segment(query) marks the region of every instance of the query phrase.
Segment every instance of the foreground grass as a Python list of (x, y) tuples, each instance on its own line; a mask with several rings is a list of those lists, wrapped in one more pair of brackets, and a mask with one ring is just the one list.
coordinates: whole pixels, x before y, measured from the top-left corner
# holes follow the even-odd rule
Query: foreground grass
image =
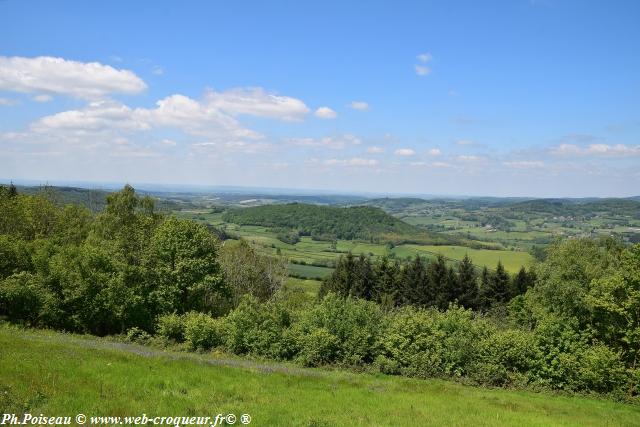
[(451, 382), (432, 380), (428, 381), (315, 369), (303, 369), (284, 364), (251, 362), (245, 359), (223, 358), (219, 355), (200, 355), (156, 350), (146, 347), (41, 331), (26, 331), (0, 325), (0, 412), (74, 416), (78, 413), (89, 415), (132, 416), (142, 414), (165, 416), (207, 416), (219, 413), (251, 414), (255, 426), (364, 426), (467, 425), (569, 426), (640, 425), (640, 408), (606, 401), (502, 390), (493, 390), (464, 386)]

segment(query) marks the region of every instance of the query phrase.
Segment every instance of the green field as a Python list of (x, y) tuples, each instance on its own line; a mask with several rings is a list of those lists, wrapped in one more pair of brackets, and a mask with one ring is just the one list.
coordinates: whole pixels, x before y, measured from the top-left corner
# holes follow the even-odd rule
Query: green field
[(333, 269), (325, 267), (321, 267), (308, 265), (294, 264), (289, 264), (289, 270), (290, 274), (303, 278), (312, 279), (322, 279), (330, 275)]
[(303, 369), (287, 364), (257, 362), (214, 354), (179, 353), (101, 339), (40, 331), (25, 331), (0, 325), (0, 410), (4, 413), (28, 413), (73, 417), (80, 413), (91, 416), (210, 416), (220, 413), (250, 414), (253, 426), (413, 426), (417, 425), (492, 426), (497, 425), (532, 426), (636, 426), (640, 424), (640, 407), (600, 400), (515, 391), (482, 389), (439, 380), (422, 380), (316, 369)]
[[(261, 252), (271, 255), (280, 255), (297, 262), (331, 264), (342, 254), (350, 251), (356, 255), (363, 254), (378, 257), (392, 254), (400, 258), (413, 257), (417, 254), (433, 260), (438, 254), (445, 255), (454, 265), (468, 254), (477, 266), (486, 266), (493, 270), (500, 260), (508, 272), (515, 273), (523, 266), (529, 266), (533, 260), (532, 256), (524, 251), (476, 249), (460, 246), (446, 246), (409, 244), (399, 245), (391, 249), (385, 244), (345, 240), (337, 240), (335, 248), (331, 249), (331, 242), (314, 240), (307, 236), (301, 237), (300, 241), (294, 245), (282, 242), (276, 238), (276, 234), (267, 228), (259, 226), (242, 226), (235, 224), (222, 222), (220, 213), (212, 214), (204, 212), (191, 211), (178, 213), (179, 216), (193, 219), (224, 228), (229, 232), (245, 239)], [(297, 276), (320, 279), (330, 274), (331, 269), (308, 265), (290, 264), (290, 272)], [(513, 232), (509, 233), (498, 231), (491, 235), (513, 242), (522, 242), (550, 235), (539, 232)], [(408, 217), (409, 222), (418, 223), (428, 220), (423, 217)], [(474, 232), (486, 237), (490, 233), (481, 228), (473, 228)]]
[(510, 272), (517, 272), (523, 266), (528, 266), (532, 263), (533, 258), (529, 253), (520, 251), (494, 250), (475, 249), (459, 246), (451, 246), (403, 245), (393, 249), (393, 251), (399, 257), (415, 256), (417, 254), (431, 256), (441, 254), (446, 257), (453, 260), (462, 260), (466, 254), (471, 258), (474, 264), (481, 266), (485, 265), (489, 268), (493, 268), (497, 265), (498, 261), (502, 262), (506, 270)]

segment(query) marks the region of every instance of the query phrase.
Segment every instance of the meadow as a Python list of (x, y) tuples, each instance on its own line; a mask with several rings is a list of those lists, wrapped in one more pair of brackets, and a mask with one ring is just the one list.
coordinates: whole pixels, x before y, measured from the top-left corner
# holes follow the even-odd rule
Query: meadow
[(585, 397), (554, 395), (512, 390), (478, 388), (441, 380), (421, 380), (365, 373), (353, 373), (339, 370), (299, 368), (288, 364), (242, 359), (218, 353), (195, 354), (164, 350), (106, 339), (36, 330), (23, 330), (12, 326), (0, 325), (0, 410), (5, 413), (29, 413), (73, 417), (80, 412), (89, 416), (136, 416), (144, 413), (150, 416), (214, 416), (219, 413), (250, 414), (253, 426), (402, 426), (425, 425), (483, 426), (496, 425), (541, 426), (636, 426), (640, 423), (640, 407)]
[[(523, 249), (511, 250), (478, 249), (454, 245), (433, 245), (405, 244), (390, 246), (385, 243), (374, 243), (356, 240), (337, 239), (334, 245), (329, 241), (317, 241), (308, 236), (302, 236), (297, 244), (284, 243), (276, 237), (276, 233), (266, 227), (234, 224), (225, 222), (221, 213), (211, 213), (207, 211), (175, 211), (175, 215), (182, 218), (191, 219), (220, 228), (232, 236), (244, 238), (262, 253), (283, 256), (297, 264), (290, 264), (290, 272), (295, 276), (320, 279), (330, 274), (330, 270), (319, 266), (331, 267), (340, 255), (350, 252), (356, 255), (364, 254), (375, 258), (385, 256), (407, 259), (419, 255), (427, 259), (434, 259), (440, 254), (444, 256), (450, 264), (457, 264), (467, 253), (479, 268), (486, 266), (491, 270), (501, 261), (508, 272), (515, 273), (523, 266), (529, 267), (534, 258)], [(409, 223), (419, 224), (422, 222), (408, 220)], [(310, 264), (305, 266), (298, 263)]]

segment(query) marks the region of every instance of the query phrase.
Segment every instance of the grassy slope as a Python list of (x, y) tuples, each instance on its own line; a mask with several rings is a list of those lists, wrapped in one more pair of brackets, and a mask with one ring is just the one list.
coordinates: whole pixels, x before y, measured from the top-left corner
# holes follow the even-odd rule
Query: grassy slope
[(501, 390), (489, 390), (433, 380), (426, 381), (334, 371), (302, 369), (276, 363), (264, 364), (235, 359), (224, 360), (210, 356), (167, 352), (138, 346), (39, 331), (20, 331), (0, 325), (0, 411), (21, 413), (27, 411), (37, 414), (68, 415), (83, 413), (90, 415), (186, 415), (203, 416), (219, 413), (250, 413), (253, 426), (290, 426), (387, 425), (391, 426), (438, 425), (596, 426), (640, 424), (640, 408), (605, 401)]

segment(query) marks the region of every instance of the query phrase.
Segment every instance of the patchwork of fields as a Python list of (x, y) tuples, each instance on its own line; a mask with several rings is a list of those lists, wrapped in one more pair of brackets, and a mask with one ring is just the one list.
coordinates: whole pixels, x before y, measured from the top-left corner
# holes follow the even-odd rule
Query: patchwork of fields
[(428, 259), (434, 259), (439, 255), (443, 255), (449, 263), (454, 265), (468, 255), (479, 268), (485, 266), (493, 270), (500, 260), (508, 272), (515, 273), (523, 266), (529, 267), (534, 258), (527, 252), (520, 250), (507, 250), (477, 249), (460, 246), (449, 246), (406, 244), (394, 246), (388, 244), (346, 240), (337, 240), (333, 243), (328, 241), (317, 241), (307, 236), (301, 237), (299, 242), (295, 244), (286, 243), (278, 239), (275, 233), (266, 227), (256, 226), (241, 226), (223, 221), (221, 213), (209, 213), (205, 211), (177, 211), (175, 215), (214, 225), (231, 235), (244, 238), (263, 253), (283, 256), (291, 260), (290, 273), (295, 277), (321, 279), (330, 274), (332, 265), (339, 256), (350, 251), (356, 255), (363, 254), (374, 257), (386, 256), (405, 259), (419, 255)]

